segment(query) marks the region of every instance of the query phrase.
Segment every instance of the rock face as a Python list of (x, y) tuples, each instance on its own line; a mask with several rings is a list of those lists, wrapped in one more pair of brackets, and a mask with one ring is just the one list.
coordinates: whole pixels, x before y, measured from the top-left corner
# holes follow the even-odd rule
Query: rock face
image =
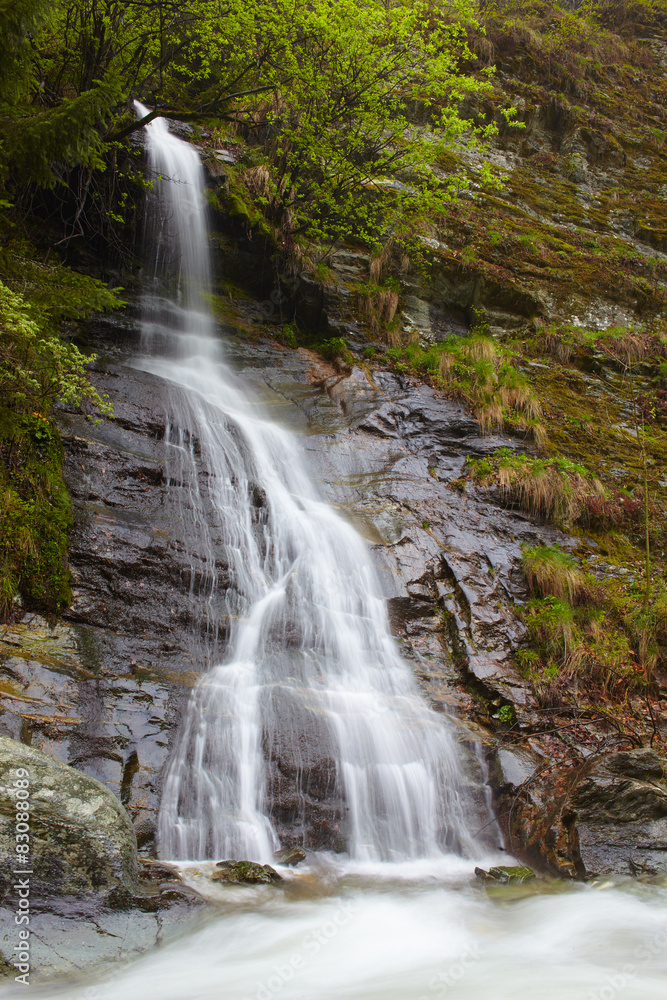
[(632, 875), (663, 870), (667, 851), (667, 762), (650, 749), (607, 754), (567, 770), (554, 770), (539, 781), (527, 780), (516, 786), (510, 780), (500, 788), (499, 811), (509, 833), (510, 849), (533, 858), (556, 874), (584, 878), (599, 874)]
[[(5, 732), (102, 781), (120, 798), (135, 826), (140, 849), (153, 852), (161, 776), (191, 685), (224, 652), (226, 567), (217, 566), (218, 587), (211, 600), (205, 558), (188, 526), (187, 489), (169, 478), (163, 436), (169, 387), (133, 365), (132, 327), (107, 324), (91, 328), (91, 344), (100, 354), (93, 379), (114, 398), (115, 418), (94, 426), (77, 413), (62, 413), (62, 428), (76, 519), (71, 554), (76, 599), (64, 623), (53, 632), (31, 617), (0, 638), (0, 722)], [(227, 357), (276, 418), (303, 432), (304, 449), (324, 495), (355, 523), (372, 547), (396, 637), (435, 708), (460, 717), (490, 714), (506, 700), (530, 717), (531, 699), (528, 687), (512, 665), (512, 650), (525, 631), (515, 611), (526, 595), (519, 565), (522, 544), (568, 542), (556, 530), (533, 524), (520, 513), (498, 510), (472, 489), (465, 494), (450, 486), (460, 475), (467, 454), (481, 455), (512, 440), (500, 435), (485, 437), (464, 408), (414, 381), (379, 370), (370, 381), (361, 367), (339, 372), (311, 352), (255, 342), (241, 343), (228, 331)], [(344, 850), (339, 803), (332, 801), (336, 765), (313, 734), (303, 733), (298, 761), (291, 758), (290, 742), (277, 735), (270, 749), (272, 817), (284, 846)], [(479, 827), (487, 826), (485, 772), (475, 734), (463, 726), (460, 737), (468, 747), (471, 789), (480, 809)], [(490, 827), (494, 847), (499, 835)]]
[[(204, 562), (188, 529), (185, 490), (168, 480), (162, 435), (167, 387), (132, 365), (131, 329), (96, 327), (94, 346), (104, 357), (94, 376), (100, 388), (114, 392), (116, 417), (95, 427), (73, 412), (61, 417), (76, 519), (71, 559), (77, 598), (66, 621), (55, 630), (31, 616), (0, 636), (0, 723), (6, 733), (98, 779), (117, 794), (132, 819), (141, 850), (152, 852), (161, 778), (191, 686), (224, 649), (224, 566), (218, 567), (219, 592), (210, 602)], [(433, 706), (457, 718), (488, 719), (502, 703), (513, 704), (519, 724), (538, 724), (530, 687), (513, 666), (513, 651), (525, 634), (517, 610), (526, 597), (520, 563), (522, 544), (573, 544), (566, 536), (515, 511), (501, 510), (473, 487), (457, 488), (466, 457), (517, 444), (501, 435), (483, 437), (464, 407), (405, 377), (377, 370), (371, 380), (360, 367), (339, 371), (312, 353), (259, 342), (241, 343), (230, 333), (226, 351), (230, 361), (274, 416), (302, 432), (304, 449), (324, 496), (355, 524), (372, 548), (395, 636)], [(586, 815), (584, 807), (560, 797), (567, 775), (539, 776), (545, 758), (502, 745), (487, 768), (488, 733), (460, 722), (460, 735), (478, 815), (470, 818), (492, 847), (500, 846), (502, 835), (485, 817), (492, 784), (502, 825), (511, 832), (506, 847), (558, 872), (578, 876), (602, 866), (596, 844), (610, 837), (615, 821), (577, 826), (571, 817)], [(340, 805), (332, 799), (336, 765), (314, 734), (302, 733), (298, 760), (293, 759), (290, 740), (276, 735), (269, 749), (272, 818), (284, 847), (342, 850), (345, 846)], [(628, 870), (621, 859), (610, 870)]]

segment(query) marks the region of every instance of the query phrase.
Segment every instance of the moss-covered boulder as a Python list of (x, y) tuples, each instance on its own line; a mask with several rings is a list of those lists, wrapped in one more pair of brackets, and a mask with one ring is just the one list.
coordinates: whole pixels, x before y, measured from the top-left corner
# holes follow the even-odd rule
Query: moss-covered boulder
[(520, 884), (535, 878), (535, 873), (529, 866), (496, 866), (487, 871), (480, 868), (475, 868), (475, 875), (483, 884), (492, 885)]
[[(14, 881), (14, 872), (25, 867), (31, 869), (30, 884), (32, 901), (120, 889), (135, 892), (138, 870), (135, 833), (129, 817), (118, 799), (100, 782), (68, 766), (58, 763), (44, 753), (0, 735), (0, 875), (8, 884)], [(16, 836), (19, 829), (27, 833), (29, 850), (29, 866), (18, 861)], [(28, 802), (29, 822), (17, 824), (17, 802)]]
[(211, 880), (236, 884), (279, 884), (283, 878), (269, 865), (265, 865), (245, 860), (236, 861), (232, 860), (217, 862), (216, 871), (211, 875)]

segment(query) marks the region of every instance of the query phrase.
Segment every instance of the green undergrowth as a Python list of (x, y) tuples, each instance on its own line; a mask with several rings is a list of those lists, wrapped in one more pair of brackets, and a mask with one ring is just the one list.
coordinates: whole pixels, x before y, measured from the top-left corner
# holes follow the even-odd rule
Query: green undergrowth
[(58, 431), (50, 420), (38, 412), (19, 415), (4, 407), (0, 412), (0, 619), (6, 618), (17, 594), (21, 595), (24, 606), (53, 615), (71, 600), (70, 575), (67, 566), (67, 548), (72, 519), (70, 499), (62, 477), (62, 447)]
[[(90, 361), (74, 344), (60, 337), (61, 322), (79, 319), (96, 311), (121, 304), (117, 296), (94, 279), (75, 273), (61, 265), (40, 265), (33, 258), (5, 245), (0, 253), (0, 315), (0, 539), (0, 621), (7, 618), (18, 595), (25, 606), (52, 616), (72, 599), (67, 564), (67, 548), (72, 509), (62, 475), (63, 453), (59, 433), (49, 413), (57, 401), (83, 406), (91, 414), (111, 414), (111, 408), (88, 380), (87, 366)], [(18, 278), (24, 268), (24, 281)]]
[(529, 645), (517, 652), (517, 663), (531, 682), (543, 708), (581, 702), (621, 705), (632, 697), (653, 698), (667, 671), (667, 591), (664, 583), (667, 543), (667, 365), (665, 361), (665, 330), (660, 324), (595, 330), (569, 324), (551, 324), (521, 341), (511, 342), (542, 406), (547, 435), (540, 454), (522, 454), (504, 447), (484, 458), (468, 458), (465, 476), (478, 487), (490, 489), (503, 505), (519, 509), (565, 530), (576, 544), (579, 558), (557, 547), (537, 546), (524, 550), (523, 568), (532, 597), (525, 609)]
[(454, 395), (470, 405), (484, 433), (506, 427), (532, 435), (538, 443), (544, 439), (544, 430), (540, 420), (541, 406), (526, 376), (513, 363), (513, 356), (490, 337), (474, 334), (466, 338), (452, 337), (441, 343), (425, 348), (416, 343), (389, 348), (387, 354), (397, 371), (413, 373), (427, 378), (436, 387)]
[(632, 693), (649, 690), (657, 673), (667, 669), (667, 588), (662, 577), (622, 579), (585, 572), (574, 556), (556, 547), (539, 546), (524, 549), (522, 564), (532, 597), (525, 608), (524, 616), (528, 631), (529, 646), (516, 652), (517, 664), (532, 682), (541, 704), (548, 707), (560, 701), (580, 697), (586, 700), (599, 696), (622, 700)]

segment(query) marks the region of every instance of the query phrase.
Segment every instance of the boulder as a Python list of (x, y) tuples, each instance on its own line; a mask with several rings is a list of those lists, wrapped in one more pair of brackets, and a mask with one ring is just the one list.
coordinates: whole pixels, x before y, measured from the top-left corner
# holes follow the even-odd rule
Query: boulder
[(306, 857), (306, 853), (302, 848), (296, 847), (294, 848), (288, 848), (280, 850), (274, 853), (273, 857), (277, 864), (294, 867), (303, 861)]
[[(205, 909), (201, 896), (184, 884), (172, 866), (149, 860), (138, 861), (134, 828), (121, 802), (99, 781), (55, 760), (31, 747), (0, 735), (0, 965), (0, 977), (18, 974), (10, 959), (19, 944), (25, 947), (25, 937), (19, 938), (20, 929), (29, 936), (30, 968), (26, 984), (93, 969), (100, 971), (117, 963), (119, 942), (123, 942), (123, 956), (128, 960), (181, 933), (188, 921), (196, 922)], [(30, 853), (16, 850), (17, 844), (28, 844)], [(29, 839), (16, 841), (24, 832)]]
[(212, 881), (222, 881), (235, 884), (275, 884), (282, 881), (282, 877), (269, 865), (265, 865), (245, 860), (238, 861), (229, 860), (218, 862), (216, 866), (217, 870), (211, 875)]
[[(68, 895), (79, 895), (92, 892), (106, 892), (118, 888), (133, 892), (136, 888), (138, 873), (136, 838), (132, 824), (120, 801), (100, 782), (68, 766), (58, 763), (44, 753), (0, 735), (0, 877), (11, 882), (16, 868), (31, 868), (31, 894), (33, 901)], [(16, 809), (19, 801), (28, 801), (30, 818), (28, 823), (29, 865), (20, 865), (16, 851)], [(17, 793), (28, 791), (28, 797), (17, 798)]]
[(529, 866), (496, 866), (487, 871), (477, 867), (475, 869), (475, 874), (478, 880), (485, 884), (494, 885), (519, 884), (536, 878), (535, 873)]

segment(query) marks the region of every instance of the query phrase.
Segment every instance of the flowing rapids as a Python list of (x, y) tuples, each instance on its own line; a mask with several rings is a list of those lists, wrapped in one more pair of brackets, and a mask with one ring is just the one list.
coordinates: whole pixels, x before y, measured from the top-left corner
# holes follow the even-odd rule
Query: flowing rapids
[[(332, 798), (343, 802), (342, 842), (352, 859), (393, 860), (439, 856), (444, 850), (469, 851), (472, 844), (464, 823), (457, 751), (445, 720), (427, 708), (390, 635), (385, 610), (367, 551), (357, 533), (317, 496), (294, 437), (270, 421), (240, 389), (221, 359), (207, 298), (210, 289), (202, 167), (197, 152), (158, 119), (145, 128), (154, 190), (149, 202), (147, 233), (153, 252), (152, 273), (144, 304), (143, 341), (153, 357), (144, 364), (172, 386), (166, 438), (170, 481), (186, 492), (200, 546), (204, 542), (208, 569), (200, 597), (205, 605), (221, 587), (218, 566), (233, 585), (226, 590), (227, 655), (195, 687), (165, 779), (159, 821), (160, 856), (192, 859), (238, 857), (268, 860), (279, 844), (272, 822), (271, 770), (287, 746), (290, 767), (300, 772), (305, 747), (316, 745), (331, 765), (323, 780)], [(205, 477), (207, 500), (199, 490)]]
[[(30, 992), (38, 1000), (246, 1000), (487, 1000), (662, 1000), (667, 966), (667, 890), (638, 883), (568, 887), (555, 883), (544, 895), (503, 892), (497, 900), (489, 899), (483, 890), (472, 891), (451, 871), (449, 885), (442, 869), (440, 882), (434, 876), (432, 867), (430, 885), (425, 866), (404, 872), (405, 884), (396, 876), (402, 866), (382, 865), (346, 876), (331, 885), (325, 877), (309, 896), (310, 874), (298, 872), (293, 890), (242, 888), (220, 892), (218, 915), (206, 925), (128, 966), (117, 968), (92, 986), (83, 983), (44, 991), (32, 985)], [(305, 887), (297, 892), (296, 883), (303, 880)]]

